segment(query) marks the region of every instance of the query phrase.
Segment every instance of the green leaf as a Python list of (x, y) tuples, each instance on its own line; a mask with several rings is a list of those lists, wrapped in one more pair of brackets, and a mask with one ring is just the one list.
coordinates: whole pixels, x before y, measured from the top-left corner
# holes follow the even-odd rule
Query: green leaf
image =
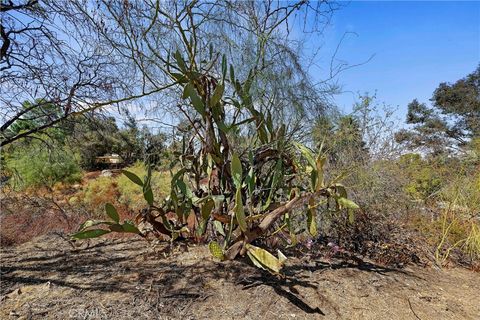
[(172, 72), (170, 73), (173, 78), (179, 83), (187, 83), (188, 81), (187, 77), (184, 74)]
[(149, 205), (153, 205), (154, 199), (153, 193), (151, 188), (147, 188), (143, 193), (144, 198), (147, 202)]
[(128, 178), (133, 182), (138, 185), (143, 187), (143, 181), (135, 174), (126, 170), (122, 170), (121, 172)]
[(185, 195), (187, 192), (187, 187), (184, 181), (179, 179), (178, 181), (177, 179), (176, 186), (179, 188), (183, 195)]
[(315, 161), (313, 152), (308, 148), (300, 143), (294, 142), (294, 144), (297, 148), (302, 154), (312, 168), (316, 169), (316, 161)]
[(235, 78), (234, 69), (232, 64), (230, 64), (230, 79), (232, 84), (235, 84), (236, 80), (235, 82), (236, 79)]
[(182, 180), (178, 179), (176, 185), (180, 190), (185, 198), (193, 201), (194, 200), (194, 195), (188, 185)]
[(105, 210), (107, 214), (111, 219), (117, 223), (119, 222), (119, 215), (116, 209), (112, 204), (108, 203), (106, 203), (105, 206)]
[(282, 256), (282, 263), (280, 260), (264, 249), (248, 244), (246, 244), (247, 252), (249, 253), (249, 257), (253, 256), (261, 265), (269, 270), (274, 272), (278, 274), (283, 266), (284, 260)]
[(343, 197), (339, 197), (337, 200), (337, 201), (341, 207), (341, 208), (354, 209), (359, 209), (359, 207), (356, 203), (349, 199)]
[(113, 224), (109, 226), (109, 229), (113, 232), (123, 232), (123, 227), (119, 224)]
[(148, 165), (147, 171), (147, 175), (144, 178), (144, 188), (148, 187), (150, 188), (151, 179), (152, 175), (152, 165)]
[(268, 143), (268, 137), (267, 132), (263, 123), (257, 128), (257, 133), (259, 138), (262, 143)]
[(93, 230), (88, 230), (79, 232), (72, 235), (72, 238), (81, 239), (95, 238), (111, 232), (112, 231), (101, 229), (91, 229)]
[(220, 101), (223, 95), (224, 91), (224, 85), (225, 84), (221, 83), (217, 85), (214, 91), (210, 100), (210, 104), (212, 107), (218, 104)]
[(221, 222), (216, 220), (215, 220), (213, 224), (215, 229), (216, 229), (218, 233), (219, 233), (225, 237), (226, 235), (226, 234), (223, 227)]
[(219, 244), (215, 241), (211, 241), (208, 246), (211, 253), (213, 257), (218, 258), (216, 259), (223, 260), (224, 258), (224, 256), (223, 251)]
[(253, 69), (250, 69), (249, 74), (245, 82), (244, 81), (243, 91), (245, 95), (248, 95), (250, 91), (251, 86), (253, 82), (254, 74)]
[(282, 159), (278, 159), (276, 163), (273, 176), (272, 181), (270, 188), (269, 196), (268, 196), (266, 204), (261, 208), (265, 210), (269, 207), (277, 186), (283, 174), (282, 170), (283, 164), (283, 163)]
[(187, 169), (183, 168), (177, 172), (172, 176), (171, 183), (171, 188), (173, 189), (177, 183), (177, 181), (181, 178), (183, 178), (183, 174), (184, 174), (186, 170)]
[(224, 124), (225, 123), (220, 122), (218, 123), (217, 124), (220, 130), (226, 134), (228, 134), (230, 130), (231, 129)]
[(212, 199), (210, 199), (206, 201), (201, 208), (202, 219), (205, 220), (206, 220), (209, 218), (212, 211), (214, 207), (215, 203)]
[(232, 98), (230, 98), (230, 99), (233, 104), (237, 109), (241, 109), (241, 105), (240, 102)]
[(242, 200), (241, 189), (237, 187), (236, 193), (236, 197), (234, 210), (237, 221), (241, 229), (244, 233), (247, 229), (246, 219), (243, 205)]
[(249, 197), (251, 197), (255, 188), (255, 182), (256, 178), (254, 174), (254, 170), (253, 166), (251, 166), (247, 175), (245, 179), (245, 181), (247, 185)]
[(232, 177), (234, 181), (234, 183), (237, 189), (240, 189), (242, 184), (242, 167), (241, 162), (237, 154), (233, 154), (232, 156), (231, 163), (231, 169)]
[(309, 202), (307, 214), (307, 224), (309, 231), (309, 232), (313, 237), (317, 236), (318, 232), (317, 233), (316, 213), (315, 205), (313, 197), (309, 199)]
[(205, 201), (201, 207), (201, 211), (202, 219), (197, 229), (197, 233), (200, 237), (205, 232), (206, 226), (211, 213), (215, 205), (215, 201), (210, 197), (212, 196), (208, 196), (206, 201)]
[(187, 75), (189, 79), (194, 80), (195, 80), (203, 76), (203, 74), (195, 71), (187, 71), (186, 74)]
[(225, 200), (225, 196), (223, 195), (215, 195), (211, 196), (211, 197), (215, 203), (215, 207), (219, 208), (220, 207), (222, 206), (222, 202), (226, 201)]
[(278, 140), (280, 145), (283, 146), (283, 143), (285, 138), (285, 134), (286, 128), (285, 124), (282, 124), (277, 130), (275, 134), (277, 140)]
[(198, 235), (199, 237), (203, 235), (206, 229), (207, 223), (207, 221), (203, 220), (199, 223), (199, 224), (196, 230), (197, 237)]
[(132, 223), (128, 221), (127, 221), (122, 225), (123, 231), (123, 232), (139, 234), (141, 233), (137, 227)]
[(192, 84), (188, 83), (185, 87), (183, 96), (184, 98), (189, 97), (193, 106), (198, 113), (203, 116), (205, 115), (205, 107), (203, 102), (199, 95), (198, 95), (196, 90)]
[(270, 134), (273, 134), (274, 128), (273, 130), (273, 125), (272, 116), (270, 111), (267, 111), (267, 116), (265, 120), (265, 123), (268, 130)]
[(182, 56), (178, 49), (174, 54), (174, 57), (177, 63), (177, 64), (182, 71), (183, 72), (185, 73), (187, 71), (186, 68), (185, 61), (184, 61)]
[(247, 124), (255, 120), (255, 118), (253, 117), (249, 118), (248, 118), (236, 123), (231, 125), (231, 126), (235, 127), (239, 127), (243, 125)]
[(222, 59), (222, 80), (224, 81), (226, 76), (227, 70), (227, 60), (225, 54), (223, 54)]

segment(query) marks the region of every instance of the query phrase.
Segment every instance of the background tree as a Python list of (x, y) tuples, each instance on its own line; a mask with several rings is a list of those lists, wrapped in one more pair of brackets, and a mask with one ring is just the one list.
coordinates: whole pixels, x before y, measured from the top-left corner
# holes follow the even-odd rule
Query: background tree
[(313, 139), (317, 147), (322, 146), (329, 158), (329, 161), (332, 166), (345, 167), (354, 163), (354, 158), (356, 163), (361, 163), (367, 159), (368, 151), (365, 146), (358, 119), (352, 115), (339, 115), (336, 117), (323, 117), (318, 119), (312, 133)]
[(115, 118), (102, 115), (94, 112), (94, 114), (85, 114), (84, 116), (71, 119), (74, 120), (68, 141), (69, 146), (79, 154), (80, 165), (83, 169), (88, 170), (94, 169), (98, 166), (95, 161), (96, 157), (106, 155), (104, 154), (119, 153), (122, 149), (122, 144), (120, 138), (120, 131), (116, 123)]
[(452, 152), (459, 152), (464, 151), (468, 143), (474, 139), (480, 137), (480, 65), (474, 72), (459, 80), (452, 84), (445, 83), (441, 83), (433, 93), (432, 102), (432, 107), (428, 107), (426, 104), (418, 102), (415, 98), (408, 106), (407, 123), (413, 125), (412, 129), (399, 131), (396, 136), (396, 140), (401, 143), (412, 149), (420, 148), (428, 151), (435, 155)]

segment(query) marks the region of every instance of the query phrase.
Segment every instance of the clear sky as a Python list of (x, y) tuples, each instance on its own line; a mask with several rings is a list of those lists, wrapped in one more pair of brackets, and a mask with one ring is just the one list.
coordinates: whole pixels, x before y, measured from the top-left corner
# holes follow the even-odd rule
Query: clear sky
[(415, 1), (353, 1), (342, 3), (346, 5), (334, 15), (332, 25), (328, 28), (324, 39), (326, 52), (332, 52), (345, 32), (355, 32), (358, 36), (351, 35), (346, 38), (337, 57), (352, 64), (367, 60), (372, 55), (376, 56), (366, 64), (346, 71), (339, 76), (339, 81), (346, 92), (336, 98), (336, 102), (341, 109), (347, 112), (351, 109), (357, 92), (377, 92), (377, 100), (398, 108), (397, 115), (404, 120), (407, 104), (415, 98), (426, 103), (440, 82), (453, 82), (472, 72), (480, 62), (480, 1), (471, 2), (463, 1), (427, 1), (423, 2)]

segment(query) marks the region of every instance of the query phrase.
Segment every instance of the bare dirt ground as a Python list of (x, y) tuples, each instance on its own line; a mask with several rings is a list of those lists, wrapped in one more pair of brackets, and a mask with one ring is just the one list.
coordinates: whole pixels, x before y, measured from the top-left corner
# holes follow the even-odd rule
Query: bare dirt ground
[(92, 241), (87, 249), (74, 248), (58, 235), (47, 235), (16, 247), (1, 248), (1, 286), (0, 319), (302, 319), (480, 319), (480, 274), (462, 269), (441, 270), (411, 266), (400, 270), (385, 268), (371, 263), (336, 260), (326, 261), (308, 254), (288, 260), (284, 270), (286, 278), (276, 277), (251, 266), (244, 261), (218, 262), (213, 260), (205, 246), (173, 247), (163, 244), (152, 247), (142, 240), (122, 239), (103, 239)]

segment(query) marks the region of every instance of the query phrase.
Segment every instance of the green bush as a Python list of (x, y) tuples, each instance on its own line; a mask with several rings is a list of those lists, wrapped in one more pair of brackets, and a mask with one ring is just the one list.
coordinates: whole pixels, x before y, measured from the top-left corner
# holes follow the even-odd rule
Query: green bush
[(81, 170), (79, 166), (77, 157), (69, 150), (65, 148), (61, 148), (50, 150), (45, 149), (42, 145), (36, 144), (31, 144), (28, 146), (18, 146), (5, 156), (5, 162), (6, 168), (11, 176), (9, 183), (13, 188), (19, 190), (31, 187), (37, 187), (46, 186), (51, 187), (56, 183), (60, 182), (69, 183), (74, 183), (81, 180)]
[(442, 190), (440, 194), (442, 202), (454, 204), (453, 209), (459, 213), (463, 213), (465, 217), (471, 217), (480, 214), (480, 173), (477, 172), (476, 174), (454, 177)]
[(442, 168), (436, 164), (422, 159), (419, 154), (406, 154), (401, 157), (399, 161), (400, 168), (404, 171), (404, 175), (406, 175), (408, 182), (405, 186), (405, 192), (413, 198), (419, 200), (425, 200), (439, 191), (442, 187)]

